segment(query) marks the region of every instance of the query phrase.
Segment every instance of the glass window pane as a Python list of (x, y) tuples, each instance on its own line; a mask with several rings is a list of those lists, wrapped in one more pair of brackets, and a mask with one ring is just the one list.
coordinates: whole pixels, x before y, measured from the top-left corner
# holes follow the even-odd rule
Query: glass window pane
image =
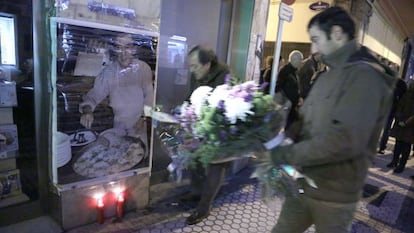
[(1, 57), (0, 63), (4, 65), (16, 65), (16, 55), (15, 50), (16, 52), (15, 43), (15, 17), (11, 16), (4, 15), (0, 13), (0, 59)]

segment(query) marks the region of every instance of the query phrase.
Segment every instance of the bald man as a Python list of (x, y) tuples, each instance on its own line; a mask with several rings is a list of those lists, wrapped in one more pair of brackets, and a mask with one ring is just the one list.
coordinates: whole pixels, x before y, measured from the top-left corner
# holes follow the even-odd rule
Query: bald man
[(303, 58), (303, 54), (297, 50), (293, 50), (289, 55), (289, 63), (282, 67), (278, 75), (276, 83), (276, 87), (275, 91), (280, 92), (291, 101), (292, 105), (288, 116), (286, 124), (285, 129), (288, 129), (292, 122), (298, 118), (298, 111), (297, 109), (300, 104), (302, 104), (303, 100), (300, 96), (299, 90), (299, 86), (297, 74), (297, 70), (301, 65)]

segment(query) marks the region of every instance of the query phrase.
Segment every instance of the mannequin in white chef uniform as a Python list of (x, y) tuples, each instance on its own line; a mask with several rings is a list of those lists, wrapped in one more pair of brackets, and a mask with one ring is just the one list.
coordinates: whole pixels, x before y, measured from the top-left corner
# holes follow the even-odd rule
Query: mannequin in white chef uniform
[(133, 57), (136, 52), (136, 49), (133, 43), (133, 38), (128, 34), (120, 34), (116, 39), (114, 45), (114, 51), (116, 55), (116, 60), (111, 63), (96, 77), (93, 88), (87, 94), (83, 96), (83, 102), (80, 103), (79, 110), (81, 114), (80, 123), (86, 128), (90, 129), (94, 119), (93, 112), (96, 106), (109, 95), (109, 103), (113, 110), (114, 116), (114, 128), (123, 130), (127, 136), (140, 137), (144, 144), (147, 145), (146, 125), (143, 116), (144, 105), (152, 106), (154, 94), (152, 78), (152, 72), (148, 64)]

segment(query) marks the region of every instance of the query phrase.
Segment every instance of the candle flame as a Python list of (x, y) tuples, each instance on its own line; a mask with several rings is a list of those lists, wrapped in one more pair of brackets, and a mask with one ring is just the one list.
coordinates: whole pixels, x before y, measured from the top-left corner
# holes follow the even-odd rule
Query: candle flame
[(118, 195), (117, 200), (119, 202), (124, 202), (125, 198), (124, 200), (124, 197), (122, 193)]
[(104, 207), (104, 203), (102, 198), (100, 198), (99, 200), (98, 198), (97, 206), (100, 207)]

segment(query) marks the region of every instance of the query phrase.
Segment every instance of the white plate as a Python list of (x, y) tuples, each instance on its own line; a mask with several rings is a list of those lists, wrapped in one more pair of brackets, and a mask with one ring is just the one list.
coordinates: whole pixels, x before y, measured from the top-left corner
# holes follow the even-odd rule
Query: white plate
[(67, 164), (71, 159), (71, 156), (65, 156), (67, 157), (58, 159), (58, 161), (56, 163), (58, 168), (63, 166)]
[[(96, 140), (96, 134), (91, 131), (81, 131), (74, 133), (70, 135), (70, 140), (71, 146), (83, 146), (88, 144)], [(83, 133), (86, 141), (81, 143), (80, 143), (75, 140), (72, 139), (76, 138), (76, 140), (79, 136), (79, 134), (81, 134)], [(75, 135), (76, 133), (76, 137)]]

